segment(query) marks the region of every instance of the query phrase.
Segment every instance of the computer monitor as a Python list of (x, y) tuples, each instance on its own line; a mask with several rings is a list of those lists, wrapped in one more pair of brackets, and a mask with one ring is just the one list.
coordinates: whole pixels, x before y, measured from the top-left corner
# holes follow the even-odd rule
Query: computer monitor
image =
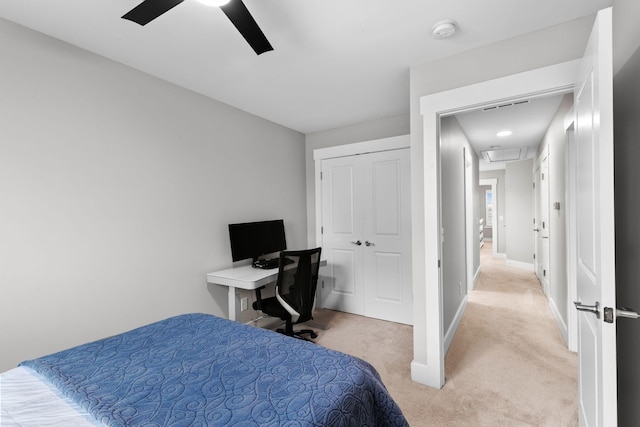
[(232, 258), (234, 262), (246, 259), (252, 259), (254, 263), (260, 256), (284, 250), (286, 250), (286, 241), (284, 227), (284, 223), (281, 218), (280, 220), (275, 220), (245, 223), (229, 224), (229, 233), (231, 246)]

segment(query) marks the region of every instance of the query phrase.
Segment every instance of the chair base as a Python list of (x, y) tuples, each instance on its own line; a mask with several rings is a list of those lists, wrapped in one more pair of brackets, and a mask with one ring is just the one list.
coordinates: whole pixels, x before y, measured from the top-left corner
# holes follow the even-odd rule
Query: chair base
[[(308, 329), (306, 329), (295, 331), (288, 331), (284, 329), (277, 329), (276, 332), (289, 336), (308, 341), (313, 342), (312, 339), (314, 339), (318, 336), (316, 332), (312, 330)], [(311, 339), (308, 338), (302, 335), (310, 335)]]

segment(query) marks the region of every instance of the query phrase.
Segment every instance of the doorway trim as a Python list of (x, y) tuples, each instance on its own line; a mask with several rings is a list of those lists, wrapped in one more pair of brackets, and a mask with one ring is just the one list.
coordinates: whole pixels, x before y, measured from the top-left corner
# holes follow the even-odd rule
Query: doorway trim
[(568, 92), (572, 90), (578, 70), (579, 59), (554, 65), (425, 96), (420, 98), (420, 112), (423, 118), (423, 156), (424, 173), (423, 180), (424, 192), (422, 201), (424, 209), (424, 258), (420, 260), (414, 259), (414, 269), (421, 269), (419, 276), (423, 275), (424, 281), (414, 280), (414, 296), (422, 296), (424, 301), (414, 301), (414, 305), (424, 307), (424, 314), (418, 314), (418, 310), (414, 310), (414, 330), (425, 330), (424, 334), (414, 334), (414, 358), (411, 364), (411, 375), (413, 380), (440, 389), (444, 384), (444, 359), (442, 283), (440, 273), (442, 236), (440, 226), (441, 201), (440, 196), (440, 171), (439, 126), (441, 117), (475, 109), (481, 106), (494, 105), (504, 102), (550, 94)]
[(466, 249), (466, 259), (467, 281), (466, 285), (467, 293), (474, 289), (476, 279), (479, 275), (480, 266), (478, 265), (477, 271), (474, 270), (474, 255), (477, 253), (479, 244), (479, 224), (476, 218), (475, 212), (475, 206), (474, 191), (477, 187), (477, 177), (474, 185), (474, 174), (472, 157), (467, 147), (463, 148), (464, 156), (464, 172), (465, 215), (466, 237), (465, 247)]
[(569, 351), (578, 352), (577, 323), (578, 325), (578, 311), (574, 309), (573, 301), (577, 301), (577, 250), (576, 225), (577, 221), (576, 208), (576, 200), (577, 186), (575, 174), (576, 164), (577, 148), (575, 136), (575, 110), (573, 105), (566, 115), (564, 122), (565, 136), (566, 134), (565, 155), (566, 162), (565, 173), (565, 184), (566, 188), (565, 192), (566, 220), (566, 239), (567, 285), (567, 334), (566, 338)]
[[(498, 197), (497, 182), (497, 178), (485, 178), (479, 180), (479, 186), (491, 186), (492, 195), (494, 208), (493, 209), (492, 221), (491, 225), (492, 229), (492, 258), (498, 258), (498, 241), (499, 237), (498, 222), (497, 220), (498, 216), (498, 209), (501, 202)], [(504, 257), (506, 258), (506, 254)]]

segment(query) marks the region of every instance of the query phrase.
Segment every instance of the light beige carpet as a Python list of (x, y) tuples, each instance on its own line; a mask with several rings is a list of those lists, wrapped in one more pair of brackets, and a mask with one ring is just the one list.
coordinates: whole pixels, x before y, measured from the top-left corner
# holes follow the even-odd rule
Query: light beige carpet
[(547, 301), (533, 273), (506, 266), (504, 260), (493, 260), (484, 253), (481, 274), (475, 289), (469, 294), (467, 309), (446, 357), (446, 384), (441, 391), (410, 381), (410, 365), (412, 358), (412, 327), (329, 310), (317, 310), (314, 323), (329, 326), (326, 330), (318, 329), (318, 344), (362, 358), (372, 364), (379, 372), (385, 384), (412, 426), (577, 426), (577, 356), (568, 351), (551, 315)]

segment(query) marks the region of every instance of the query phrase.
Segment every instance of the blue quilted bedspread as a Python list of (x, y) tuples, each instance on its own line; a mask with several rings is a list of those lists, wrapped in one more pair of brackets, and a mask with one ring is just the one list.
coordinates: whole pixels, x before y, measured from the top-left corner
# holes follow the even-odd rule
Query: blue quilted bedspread
[(399, 408), (390, 396), (374, 368), (363, 360), (283, 335), (204, 314), (189, 314), (170, 318), (112, 337), (22, 363), (45, 377), (65, 395), (73, 399), (103, 423), (114, 426), (367, 426), (408, 426)]

